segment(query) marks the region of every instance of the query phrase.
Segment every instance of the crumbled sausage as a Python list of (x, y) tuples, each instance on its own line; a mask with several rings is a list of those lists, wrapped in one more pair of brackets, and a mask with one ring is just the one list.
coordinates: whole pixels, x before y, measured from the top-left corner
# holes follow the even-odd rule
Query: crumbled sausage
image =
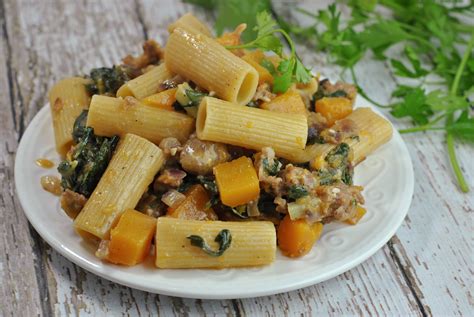
[(321, 138), (327, 143), (338, 144), (342, 142), (346, 138), (356, 135), (357, 125), (353, 120), (345, 118), (346, 119), (339, 120), (330, 128), (323, 130), (320, 134)]
[(68, 216), (74, 219), (79, 213), (83, 208), (87, 201), (87, 198), (83, 195), (75, 192), (68, 189), (67, 189), (62, 193), (60, 201), (61, 207), (64, 210)]
[(230, 159), (230, 155), (225, 144), (199, 140), (197, 137), (191, 137), (183, 146), (180, 156), (179, 161), (183, 169), (188, 172), (200, 175), (205, 175), (211, 173), (214, 166), (227, 161)]

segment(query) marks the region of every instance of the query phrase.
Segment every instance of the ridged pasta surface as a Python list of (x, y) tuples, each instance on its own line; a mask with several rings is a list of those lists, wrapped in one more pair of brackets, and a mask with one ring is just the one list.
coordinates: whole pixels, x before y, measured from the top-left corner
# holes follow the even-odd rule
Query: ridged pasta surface
[(157, 146), (143, 138), (132, 134), (126, 134), (120, 141), (114, 154), (105, 172), (101, 178), (97, 186), (82, 210), (74, 221), (74, 226), (80, 233), (84, 232), (100, 239), (107, 239), (109, 235), (110, 230), (116, 222), (121, 214), (127, 209), (133, 209), (163, 164), (164, 158), (162, 152)]

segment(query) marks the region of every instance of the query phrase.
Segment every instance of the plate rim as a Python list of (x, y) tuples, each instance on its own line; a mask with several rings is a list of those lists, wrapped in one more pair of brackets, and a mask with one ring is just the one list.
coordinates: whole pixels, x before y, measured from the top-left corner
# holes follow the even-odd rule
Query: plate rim
[[(402, 224), (409, 210), (413, 197), (415, 180), (412, 160), (405, 142), (397, 130), (394, 128), (392, 138), (398, 138), (401, 140), (400, 145), (408, 158), (407, 162), (406, 177), (407, 181), (406, 190), (410, 197), (404, 200), (396, 207), (404, 211), (399, 213), (395, 223), (387, 233), (384, 239), (381, 239), (365, 252), (359, 254), (346, 263), (329, 270), (316, 278), (309, 278), (302, 280), (295, 279), (295, 281), (284, 285), (272, 286), (274, 285), (262, 285), (261, 289), (255, 290), (245, 293), (234, 291), (215, 293), (210, 292), (202, 293), (202, 290), (193, 291), (192, 289), (175, 288), (177, 289), (162, 288), (159, 284), (153, 287), (147, 286), (122, 278), (109, 275), (98, 266), (89, 262), (63, 244), (57, 245), (53, 236), (46, 232), (38, 230), (39, 224), (31, 220), (30, 211), (35, 208), (28, 203), (28, 198), (25, 192), (21, 190), (23, 182), (19, 175), (21, 174), (19, 161), (21, 157), (25, 157), (26, 147), (26, 143), (24, 140), (33, 134), (49, 111), (49, 103), (47, 103), (37, 113), (27, 127), (20, 141), (15, 155), (14, 176), (16, 191), (21, 207), (29, 222), (42, 238), (55, 250), (74, 264), (79, 266), (87, 271), (107, 280), (136, 289), (152, 293), (187, 298), (210, 299), (233, 299), (250, 298), (278, 294), (295, 290), (323, 282), (339, 275), (359, 265), (369, 258), (379, 250), (391, 239)], [(364, 103), (391, 123), (381, 112), (364, 99)], [(238, 270), (237, 267), (232, 270)]]

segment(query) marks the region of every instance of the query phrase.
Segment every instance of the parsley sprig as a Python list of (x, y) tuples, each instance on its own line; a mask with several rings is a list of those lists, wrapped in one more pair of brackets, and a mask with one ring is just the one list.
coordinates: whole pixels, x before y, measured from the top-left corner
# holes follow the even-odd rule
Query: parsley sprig
[[(285, 30), (278, 27), (277, 23), (268, 12), (263, 11), (257, 14), (256, 21), (256, 25), (253, 30), (257, 32), (256, 38), (244, 44), (232, 46), (226, 46), (227, 49), (261, 49), (265, 51), (271, 51), (283, 58), (276, 69), (277, 73), (274, 79), (273, 92), (284, 92), (290, 87), (292, 83), (308, 83), (312, 77), (309, 69), (306, 68), (298, 57), (295, 50), (295, 46), (291, 38)], [(276, 34), (282, 35), (290, 46), (290, 55), (286, 58), (283, 54), (283, 44)]]
[[(336, 4), (329, 5), (327, 9), (311, 12), (297, 7), (296, 10), (312, 18), (312, 24), (307, 27), (288, 22), (280, 17), (274, 15), (280, 27), (262, 20), (260, 26), (257, 20), (257, 13), (265, 10), (272, 13), (270, 0), (186, 0), (217, 11), (218, 32), (226, 28), (230, 29), (245, 21), (249, 27), (243, 37), (249, 47), (262, 48), (277, 51), (281, 48), (273, 38), (279, 33), (288, 40), (290, 34), (314, 46), (317, 50), (327, 52), (333, 62), (341, 66), (343, 75), (348, 72), (361, 95), (377, 106), (390, 109), (391, 114), (396, 118), (409, 118), (415, 126), (399, 131), (403, 133), (441, 131), (446, 132), (446, 145), (448, 154), (461, 190), (465, 192), (469, 190), (456, 158), (454, 144), (456, 140), (474, 142), (474, 120), (472, 116), (474, 85), (473, 25), (465, 22), (471, 20), (459, 17), (472, 17), (474, 13), (474, 5), (460, 6), (456, 0), (442, 2), (434, 0), (413, 1), (397, 0), (351, 0), (344, 3), (351, 9), (349, 17), (344, 17)], [(375, 58), (387, 63), (390, 67), (393, 75), (408, 81), (411, 85), (399, 84), (392, 93), (393, 103), (386, 105), (372, 99), (360, 86), (356, 74), (355, 67), (370, 51)], [(286, 89), (293, 82), (305, 79), (308, 73), (295, 54), (293, 41), (289, 41), (292, 54), (277, 67), (279, 79), (275, 81), (277, 91)], [(396, 46), (402, 47), (402, 52), (396, 57), (390, 58), (386, 56), (387, 49)], [(270, 27), (265, 29), (266, 22)]]
[[(314, 24), (306, 28), (286, 23), (286, 29), (291, 33), (314, 45), (318, 49), (327, 52), (334, 63), (342, 66), (344, 72), (348, 70), (361, 95), (379, 107), (389, 108), (392, 115), (397, 118), (410, 118), (415, 127), (400, 130), (400, 133), (439, 131), (445, 131), (447, 150), (454, 173), (463, 192), (467, 192), (469, 188), (463, 176), (455, 154), (454, 144), (456, 139), (474, 142), (474, 119), (469, 112), (474, 103), (468, 97), (474, 93), (474, 64), (473, 43), (474, 39), (473, 26), (462, 22), (458, 15), (467, 14), (472, 16), (473, 6), (457, 7), (455, 2), (446, 5), (433, 0), (407, 2), (398, 0), (362, 1), (353, 0), (348, 2), (351, 12), (351, 16), (343, 20), (337, 6), (333, 4), (315, 13), (300, 9), (298, 11), (313, 18)], [(374, 57), (390, 64), (392, 74), (416, 85), (399, 84), (392, 93), (393, 103), (386, 105), (377, 102), (369, 97), (358, 83), (355, 66), (369, 51), (373, 53)], [(387, 49), (400, 44), (403, 50), (398, 58), (390, 58), (386, 56)], [(385, 10), (389, 14), (382, 14), (380, 9)]]

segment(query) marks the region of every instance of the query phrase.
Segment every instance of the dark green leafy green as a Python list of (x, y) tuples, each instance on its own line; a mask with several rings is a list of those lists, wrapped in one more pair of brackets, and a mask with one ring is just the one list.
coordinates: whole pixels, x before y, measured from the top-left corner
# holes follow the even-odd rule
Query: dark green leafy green
[(80, 141), (84, 136), (86, 128), (87, 117), (88, 115), (88, 110), (83, 110), (80, 115), (76, 119), (73, 126), (73, 133), (72, 131), (73, 141), (76, 143), (80, 142)]
[(268, 160), (268, 158), (264, 158), (262, 161), (263, 166), (268, 175), (275, 176), (277, 175), (280, 170), (281, 166), (282, 166), (281, 162), (276, 159), (275, 158), (273, 164), (270, 164)]
[[(64, 160), (58, 165), (58, 170), (61, 175), (61, 185), (64, 189), (68, 189), (81, 194), (88, 198), (91, 195), (105, 170), (112, 156), (114, 150), (119, 140), (118, 135), (110, 138), (95, 136), (92, 128), (88, 127), (83, 130), (83, 133), (73, 151), (69, 159)], [(82, 119), (80, 116), (78, 119)]]
[(91, 79), (92, 83), (86, 85), (88, 92), (92, 95), (97, 94), (104, 95), (108, 95), (115, 96), (117, 91), (124, 83), (130, 79), (127, 68), (123, 66), (114, 66), (111, 68), (104, 67), (92, 69), (89, 76), (86, 76)]
[(196, 235), (191, 235), (186, 238), (189, 239), (192, 246), (195, 246), (201, 249), (210, 256), (215, 257), (221, 256), (230, 246), (232, 241), (232, 235), (228, 229), (222, 229), (218, 234), (214, 240), (216, 242), (219, 244), (219, 249), (215, 251), (211, 249), (207, 242), (200, 236)]
[(295, 200), (305, 196), (309, 195), (309, 193), (307, 189), (304, 186), (300, 185), (293, 185), (288, 188), (288, 192), (287, 194), (288, 198)]

